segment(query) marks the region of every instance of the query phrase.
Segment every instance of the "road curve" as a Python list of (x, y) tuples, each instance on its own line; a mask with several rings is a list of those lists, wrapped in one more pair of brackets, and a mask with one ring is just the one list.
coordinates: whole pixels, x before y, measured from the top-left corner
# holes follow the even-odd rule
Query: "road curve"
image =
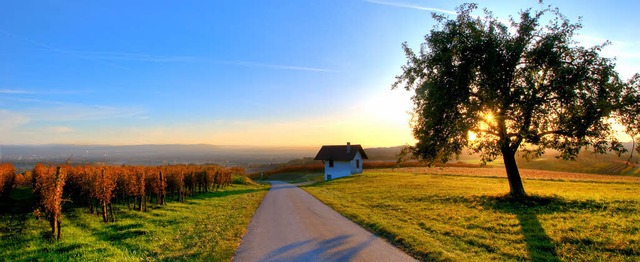
[(296, 186), (284, 182), (274, 181), (271, 188), (254, 215), (249, 225), (248, 229), (232, 261), (241, 262), (264, 261), (413, 261), (416, 260), (341, 215)]

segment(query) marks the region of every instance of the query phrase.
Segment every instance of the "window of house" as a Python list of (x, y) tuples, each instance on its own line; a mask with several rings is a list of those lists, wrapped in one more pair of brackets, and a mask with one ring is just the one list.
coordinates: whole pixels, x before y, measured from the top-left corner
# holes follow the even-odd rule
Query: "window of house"
[(329, 160), (329, 167), (334, 167), (334, 163), (333, 160)]
[(360, 167), (360, 161), (358, 158), (356, 161), (356, 168), (359, 169)]

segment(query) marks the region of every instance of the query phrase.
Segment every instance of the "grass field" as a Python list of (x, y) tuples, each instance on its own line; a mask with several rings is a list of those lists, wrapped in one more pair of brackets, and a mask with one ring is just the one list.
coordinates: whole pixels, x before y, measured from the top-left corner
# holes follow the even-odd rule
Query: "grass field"
[(147, 212), (132, 211), (123, 206), (115, 205), (117, 221), (112, 223), (102, 223), (100, 217), (86, 213), (86, 208), (67, 208), (63, 210), (62, 237), (60, 241), (54, 242), (47, 240), (46, 235), (51, 230), (44, 219), (36, 220), (27, 208), (19, 208), (29, 200), (29, 188), (17, 189), (13, 195), (14, 207), (8, 206), (11, 212), (0, 212), (0, 260), (15, 261), (41, 260), (50, 261), (84, 261), (179, 260), (230, 261), (251, 218), (267, 190), (267, 186), (245, 185), (233, 185), (220, 191), (196, 195), (187, 199), (185, 203), (169, 202), (163, 206), (154, 206)]
[(527, 260), (542, 261), (640, 261), (640, 181), (613, 181), (617, 177), (608, 176), (611, 180), (596, 176), (567, 173), (537, 174), (538, 178), (524, 178), (525, 189), (532, 197), (526, 201), (513, 201), (503, 197), (509, 190), (506, 178), (472, 173), (490, 170), (477, 168), (452, 170), (442, 169), (440, 174), (434, 174), (427, 169), (414, 169), (378, 170), (308, 186), (304, 189), (339, 212), (422, 260), (457, 261)]
[(268, 176), (267, 180), (273, 180), (282, 181), (290, 183), (294, 183), (315, 182), (320, 182), (324, 180), (324, 173), (308, 172), (290, 172), (288, 173), (281, 173), (275, 174)]
[[(629, 158), (629, 153), (618, 156), (614, 153), (602, 154), (596, 154), (586, 151), (581, 151), (575, 160), (563, 160), (557, 158), (558, 153), (551, 150), (541, 157), (527, 161), (526, 159), (518, 157), (517, 162), (519, 168), (567, 172), (629, 176), (640, 176), (640, 165), (638, 165), (640, 159), (635, 152), (633, 157)], [(470, 156), (466, 155), (460, 159), (460, 163), (480, 165), (480, 160), (477, 155)], [(504, 168), (504, 164), (501, 158), (497, 158), (494, 162), (488, 163), (489, 166)]]

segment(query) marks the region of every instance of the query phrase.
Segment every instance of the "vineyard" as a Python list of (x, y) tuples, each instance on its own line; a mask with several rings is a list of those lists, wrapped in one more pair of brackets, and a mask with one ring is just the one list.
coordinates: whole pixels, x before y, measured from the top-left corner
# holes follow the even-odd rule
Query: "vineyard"
[(0, 202), (6, 202), (13, 188), (20, 188), (31, 187), (34, 199), (33, 215), (38, 219), (46, 219), (51, 229), (50, 237), (54, 240), (58, 240), (61, 235), (62, 206), (64, 203), (86, 209), (88, 213), (99, 215), (104, 223), (115, 222), (117, 215), (111, 204), (117, 203), (131, 210), (146, 212), (150, 204), (165, 205), (168, 198), (180, 202), (185, 202), (185, 198), (190, 197), (195, 194), (216, 191), (231, 184), (233, 176), (245, 176), (244, 168), (237, 167), (227, 168), (215, 165), (202, 166), (186, 165), (158, 166), (153, 167), (125, 166), (59, 165), (37, 164), (32, 171), (16, 174), (14, 166), (8, 163), (0, 164)]

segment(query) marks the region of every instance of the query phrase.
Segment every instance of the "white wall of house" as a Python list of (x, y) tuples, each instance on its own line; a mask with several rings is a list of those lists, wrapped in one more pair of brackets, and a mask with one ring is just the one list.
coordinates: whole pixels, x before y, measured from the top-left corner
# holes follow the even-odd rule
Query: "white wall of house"
[(358, 152), (357, 152), (354, 158), (350, 163), (351, 174), (357, 174), (362, 173), (362, 157), (360, 153)]
[(353, 174), (357, 174), (362, 173), (363, 169), (362, 156), (358, 151), (353, 160), (349, 161), (333, 161), (333, 167), (330, 166), (331, 162), (330, 160), (324, 160), (325, 180), (337, 179), (336, 178), (347, 176)]
[(329, 160), (325, 160), (324, 166), (325, 170), (325, 180), (329, 180), (350, 175), (351, 175), (351, 162), (345, 161), (333, 161), (333, 167), (330, 166), (330, 162)]

